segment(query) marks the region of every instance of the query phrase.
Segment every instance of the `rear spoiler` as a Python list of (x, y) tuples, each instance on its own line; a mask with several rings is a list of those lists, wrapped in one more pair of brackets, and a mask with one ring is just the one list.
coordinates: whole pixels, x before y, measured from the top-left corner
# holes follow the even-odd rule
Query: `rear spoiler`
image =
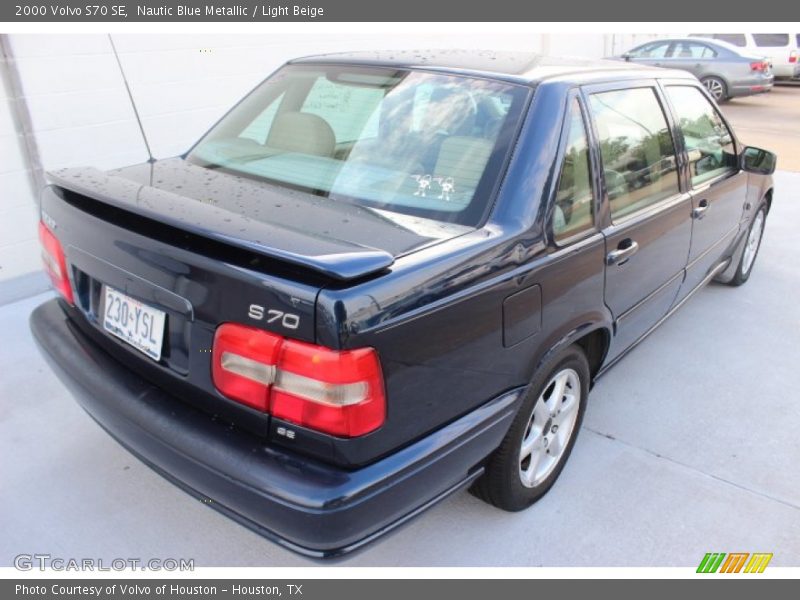
[(252, 219), (214, 205), (167, 191), (151, 187), (121, 176), (115, 176), (93, 168), (72, 168), (47, 173), (48, 180), (56, 186), (137, 215), (157, 221), (175, 228), (263, 256), (307, 269), (339, 281), (355, 280), (387, 269), (394, 263), (394, 256), (387, 251), (330, 237), (324, 237)]

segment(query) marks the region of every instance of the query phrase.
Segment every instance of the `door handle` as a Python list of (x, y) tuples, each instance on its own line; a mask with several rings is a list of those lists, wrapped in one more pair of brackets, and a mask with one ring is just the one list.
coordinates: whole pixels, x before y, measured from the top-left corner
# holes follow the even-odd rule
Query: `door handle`
[(621, 266), (622, 264), (626, 263), (633, 254), (638, 251), (639, 247), (638, 243), (630, 238), (626, 238), (619, 243), (617, 249), (608, 253), (606, 260), (608, 265), (616, 264)]
[(702, 219), (706, 212), (710, 206), (708, 200), (704, 199), (699, 202), (697, 207), (693, 208), (692, 213), (692, 218), (697, 219)]

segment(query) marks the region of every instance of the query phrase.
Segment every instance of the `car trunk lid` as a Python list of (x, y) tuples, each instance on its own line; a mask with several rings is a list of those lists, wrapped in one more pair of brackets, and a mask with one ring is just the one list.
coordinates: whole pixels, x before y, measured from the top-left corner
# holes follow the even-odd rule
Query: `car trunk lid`
[(424, 220), (365, 208), (191, 164), (179, 157), (106, 172), (91, 168), (64, 169), (49, 174), (51, 181), (59, 186), (118, 208), (239, 249), (309, 270), (338, 281), (349, 281), (378, 273), (392, 266), (395, 258), (440, 240), (463, 233), (467, 228), (442, 223), (438, 226)]

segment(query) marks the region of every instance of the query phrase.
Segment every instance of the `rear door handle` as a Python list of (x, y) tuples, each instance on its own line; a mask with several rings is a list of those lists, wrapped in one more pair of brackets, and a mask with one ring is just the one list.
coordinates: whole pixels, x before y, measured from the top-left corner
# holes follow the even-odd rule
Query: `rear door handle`
[(639, 247), (638, 243), (630, 238), (626, 238), (619, 243), (617, 249), (608, 253), (606, 260), (608, 265), (612, 265), (614, 264), (621, 265), (628, 261), (633, 254), (638, 251)]
[(708, 200), (704, 199), (699, 202), (697, 207), (693, 208), (692, 213), (692, 218), (697, 219), (702, 219), (704, 215), (710, 206)]

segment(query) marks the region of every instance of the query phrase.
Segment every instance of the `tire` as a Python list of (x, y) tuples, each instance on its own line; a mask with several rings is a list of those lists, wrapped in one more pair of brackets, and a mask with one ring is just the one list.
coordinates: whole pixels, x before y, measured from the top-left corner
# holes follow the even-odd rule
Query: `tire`
[[(484, 473), (471, 488), (472, 493), (481, 499), (503, 510), (512, 511), (523, 510), (541, 498), (555, 483), (572, 451), (583, 418), (590, 385), (590, 370), (585, 354), (579, 346), (572, 345), (558, 354), (539, 369), (530, 384), (517, 415), (499, 448), (490, 456)], [(560, 386), (564, 392), (559, 403), (555, 403), (556, 386)], [(532, 447), (527, 456), (522, 452), (523, 442)], [(557, 456), (552, 456), (551, 450), (556, 447), (560, 450)]]
[(726, 83), (721, 78), (714, 76), (708, 76), (701, 79), (701, 82), (718, 103), (725, 102), (728, 98), (728, 92)]
[(766, 220), (767, 207), (763, 203), (756, 212), (751, 223), (747, 236), (744, 241), (745, 247), (742, 253), (735, 275), (728, 283), (730, 286), (739, 286), (747, 282), (750, 277), (756, 259), (759, 252)]

